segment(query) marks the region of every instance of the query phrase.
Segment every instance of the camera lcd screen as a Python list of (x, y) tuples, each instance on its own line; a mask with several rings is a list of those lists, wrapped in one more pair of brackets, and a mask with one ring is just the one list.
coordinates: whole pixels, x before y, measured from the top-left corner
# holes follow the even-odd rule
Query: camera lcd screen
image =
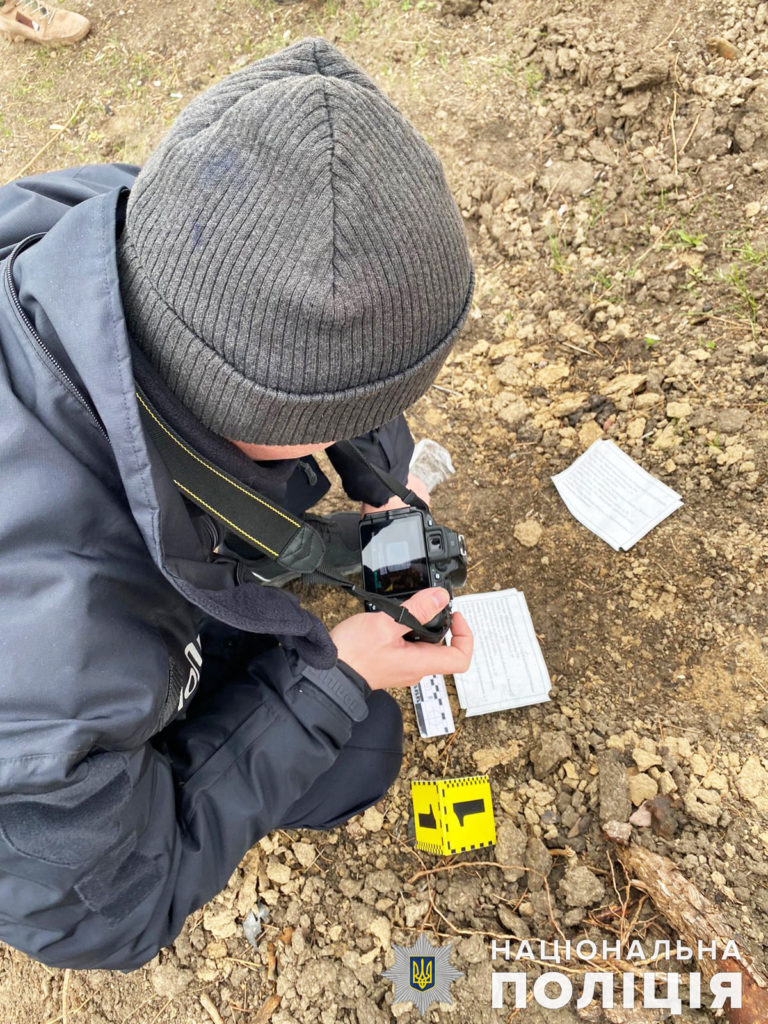
[(398, 517), (385, 521), (378, 522), (363, 520), (360, 525), (360, 536), (365, 588), (373, 592), (393, 596), (405, 596), (429, 586), (429, 579), (422, 517), (417, 514)]

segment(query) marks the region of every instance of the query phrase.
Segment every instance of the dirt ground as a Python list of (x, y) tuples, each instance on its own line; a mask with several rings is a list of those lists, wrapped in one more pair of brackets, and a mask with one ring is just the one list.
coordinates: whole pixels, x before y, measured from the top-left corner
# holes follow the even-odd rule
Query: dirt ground
[[(71, 3), (94, 21), (92, 36), (76, 48), (58, 51), (4, 44), (0, 48), (0, 180), (77, 163), (142, 160), (186, 101), (223, 75), (304, 35), (324, 35), (366, 68), (438, 151), (463, 215), (478, 273), (470, 324), (437, 383), (412, 411), (412, 430), (449, 448), (458, 472), (433, 498), (437, 519), (467, 534), (470, 593), (515, 586), (525, 593), (553, 682), (550, 704), (466, 720), (453, 699), (458, 732), (444, 741), (420, 741), (408, 693), (402, 694), (407, 750), (401, 778), (378, 807), (333, 833), (276, 833), (253, 849), (219, 897), (191, 917), (174, 947), (131, 975), (51, 970), (1, 948), (0, 1019), (4, 1024), (212, 1024), (417, 1021), (412, 1006), (392, 1003), (392, 985), (380, 975), (392, 961), (391, 942), (411, 944), (422, 929), (433, 942), (454, 942), (453, 964), (466, 975), (452, 986), (453, 1004), (428, 1010), (431, 1021), (490, 1022), (511, 1020), (513, 1009), (491, 1010), (490, 938), (643, 938), (677, 938), (624, 877), (601, 834), (602, 821), (627, 818), (645, 799), (656, 797), (651, 827), (635, 827), (639, 843), (666, 855), (713, 901), (763, 967), (768, 937), (768, 623), (765, 610), (768, 320), (768, 3), (739, 0), (493, 0), (330, 0), (283, 7), (264, 1)], [(685, 506), (628, 552), (618, 554), (572, 519), (549, 481), (596, 438), (605, 436), (683, 495)], [(499, 836), (495, 850), (444, 860), (414, 851), (410, 828), (409, 780), (478, 772), (489, 771)], [(555, 1012), (530, 1007), (513, 1017), (522, 1024), (576, 1024), (576, 1003)], [(337, 596), (305, 593), (331, 624), (355, 607)], [(270, 915), (257, 949), (242, 934), (245, 914), (259, 907)], [(488, 863), (412, 877), (464, 859)], [(703, 1009), (675, 1017), (691, 1023), (715, 1020)], [(666, 1019), (664, 1010), (630, 1018), (640, 1024)], [(655, 969), (689, 972), (691, 964), (660, 964)]]

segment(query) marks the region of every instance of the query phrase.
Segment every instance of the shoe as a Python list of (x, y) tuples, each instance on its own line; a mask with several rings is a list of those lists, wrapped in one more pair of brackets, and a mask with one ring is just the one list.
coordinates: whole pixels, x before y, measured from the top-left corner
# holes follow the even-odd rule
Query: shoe
[[(359, 536), (360, 515), (351, 511), (350, 513), (336, 513), (327, 517), (312, 515), (306, 515), (301, 518), (321, 536), (325, 545), (326, 553), (321, 567), (340, 575), (349, 576), (362, 572)], [(255, 562), (249, 562), (248, 571), (253, 574), (254, 581), (266, 586), (282, 587), (287, 583), (300, 578), (303, 574), (286, 568), (273, 559), (265, 557)]]
[(72, 44), (84, 38), (90, 30), (90, 22), (83, 15), (33, 0), (13, 0), (0, 9), (0, 36), (7, 38), (14, 42), (28, 40), (43, 44)]

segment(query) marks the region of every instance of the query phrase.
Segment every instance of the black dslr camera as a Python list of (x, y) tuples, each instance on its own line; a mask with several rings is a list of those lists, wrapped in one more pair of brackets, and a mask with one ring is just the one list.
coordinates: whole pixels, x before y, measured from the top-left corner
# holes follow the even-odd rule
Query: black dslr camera
[[(428, 511), (411, 507), (368, 514), (361, 519), (359, 530), (365, 590), (401, 603), (421, 589), (440, 586), (453, 595), (453, 588), (460, 588), (466, 580), (467, 558), (464, 537), (450, 528), (438, 526)], [(428, 635), (417, 636), (412, 632), (406, 635), (406, 639), (440, 642), (450, 627), (450, 610), (447, 606), (424, 627)], [(366, 610), (378, 611), (375, 601), (365, 601)]]

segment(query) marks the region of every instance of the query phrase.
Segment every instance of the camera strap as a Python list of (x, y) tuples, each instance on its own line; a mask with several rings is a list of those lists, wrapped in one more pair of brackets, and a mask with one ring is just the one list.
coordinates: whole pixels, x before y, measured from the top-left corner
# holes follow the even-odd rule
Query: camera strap
[[(396, 621), (408, 627), (419, 637), (427, 639), (432, 635), (405, 607), (390, 598), (364, 590), (324, 565), (325, 547), (323, 540), (311, 526), (234, 478), (209, 460), (172, 429), (137, 384), (136, 393), (143, 426), (180, 492), (194, 504), (236, 535), (285, 567), (301, 574), (305, 582), (337, 586), (364, 600), (372, 602)], [(338, 442), (338, 447), (364, 464), (389, 488), (407, 504), (428, 511), (428, 506), (394, 477), (374, 465), (350, 442)]]
[(137, 387), (136, 394), (144, 427), (177, 487), (187, 498), (238, 536), (287, 568), (303, 573), (310, 572), (319, 567), (325, 553), (325, 547), (320, 537), (310, 526), (228, 474), (209, 460), (178, 435), (151, 404), (145, 394)]
[(343, 453), (355, 458), (375, 474), (380, 481), (409, 506), (417, 508), (423, 511), (430, 511), (428, 505), (417, 495), (411, 490), (401, 484), (399, 480), (369, 461), (357, 447), (350, 441), (339, 441), (333, 446)]

